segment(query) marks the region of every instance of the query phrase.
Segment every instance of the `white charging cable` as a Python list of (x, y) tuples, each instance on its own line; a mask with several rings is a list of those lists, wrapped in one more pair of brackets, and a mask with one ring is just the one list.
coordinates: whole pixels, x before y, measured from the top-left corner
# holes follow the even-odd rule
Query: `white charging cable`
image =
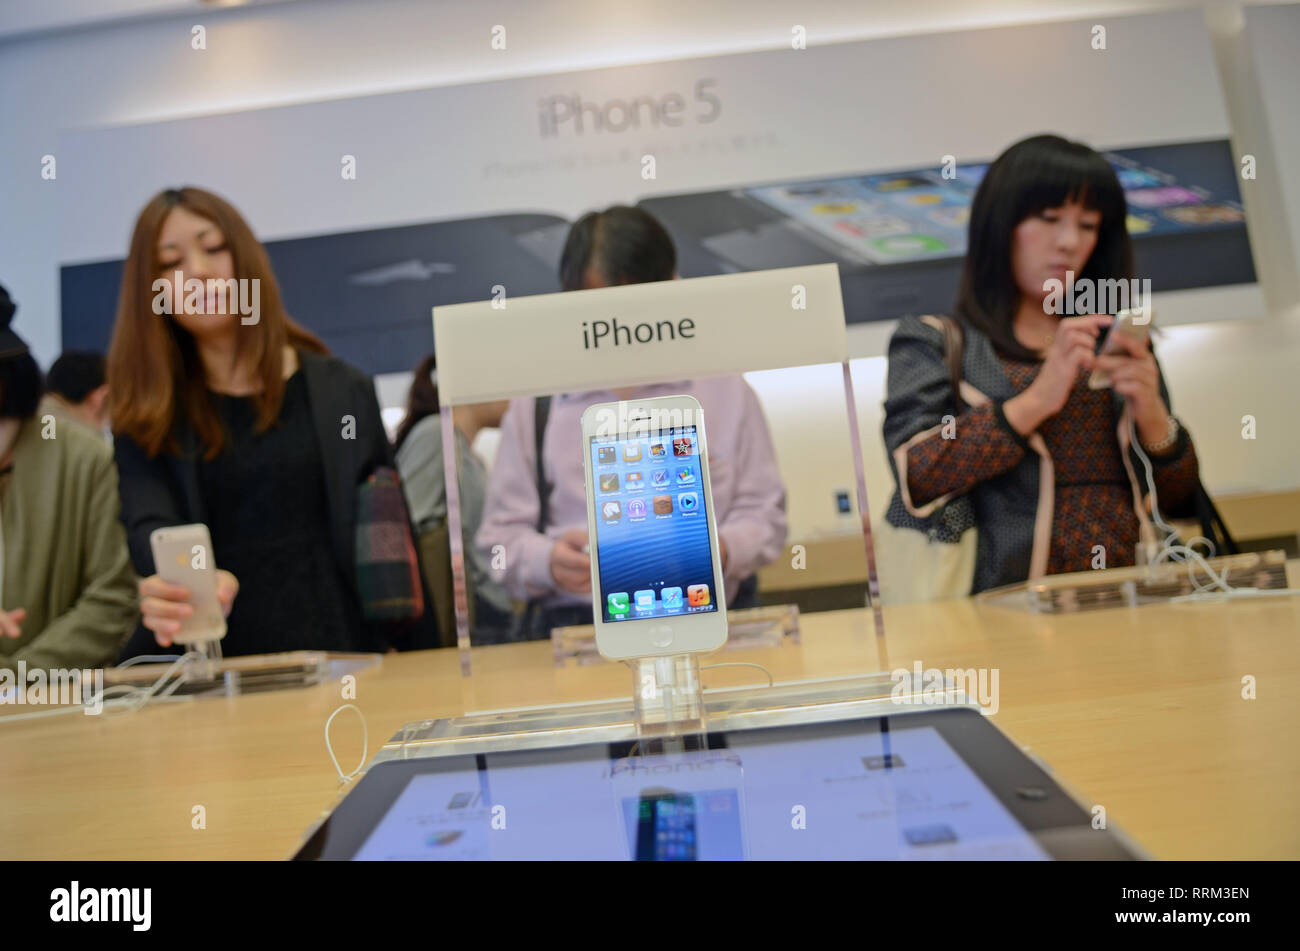
[[(327, 719), (324, 730), (325, 745), (341, 783), (348, 783), (363, 770), (367, 761), (368, 753), (368, 731), (365, 717), (358, 707), (353, 704), (349, 703), (339, 706)], [(335, 717), (341, 712), (348, 709), (355, 711), (361, 721), (363, 732), (363, 752), (358, 767), (348, 774), (344, 774), (333, 750), (330, 735), (330, 728)]]
[[(13, 722), (74, 713), (84, 713), (98, 707), (104, 712), (117, 711), (134, 712), (155, 701), (172, 699), (172, 695), (185, 680), (183, 673), (179, 673), (186, 662), (207, 660), (205, 653), (190, 651), (182, 655), (141, 655), (129, 659), (117, 667), (122, 668), (145, 662), (172, 662), (153, 684), (146, 686), (119, 684), (103, 688), (78, 705), (70, 705), (42, 711), (0, 716), (0, 723)], [(173, 699), (191, 699), (188, 696)]]
[[(1228, 583), (1228, 567), (1224, 567), (1221, 574), (1206, 560), (1215, 556), (1217, 548), (1211, 540), (1199, 535), (1192, 537), (1184, 543), (1179, 541), (1177, 529), (1165, 521), (1160, 514), (1152, 464), (1137, 437), (1134, 418), (1129, 416), (1130, 443), (1143, 465), (1145, 477), (1151, 501), (1152, 521), (1166, 533), (1162, 544), (1152, 560), (1151, 568), (1166, 561), (1187, 564), (1189, 579), (1195, 591), (1191, 594), (1177, 596), (1170, 599), (1171, 603), (1191, 601), (1218, 600), (1231, 597), (1254, 596), (1271, 596), (1300, 594), (1300, 589), (1285, 588), (1281, 589), (1237, 588)], [(1197, 567), (1210, 577), (1210, 582), (1205, 584), (1197, 574)], [(1195, 549), (1201, 543), (1206, 549), (1205, 555)]]

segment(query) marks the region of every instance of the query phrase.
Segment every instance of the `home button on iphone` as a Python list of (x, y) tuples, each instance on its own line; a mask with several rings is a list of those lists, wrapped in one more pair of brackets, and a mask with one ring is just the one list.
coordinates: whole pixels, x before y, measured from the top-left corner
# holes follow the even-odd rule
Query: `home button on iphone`
[(673, 627), (664, 625), (652, 627), (649, 632), (649, 638), (652, 645), (657, 648), (662, 648), (670, 646), (673, 641)]

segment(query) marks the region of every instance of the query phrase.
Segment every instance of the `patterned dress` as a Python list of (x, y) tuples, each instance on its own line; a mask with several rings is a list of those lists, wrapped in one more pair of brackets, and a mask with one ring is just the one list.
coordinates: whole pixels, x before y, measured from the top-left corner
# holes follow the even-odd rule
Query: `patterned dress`
[[(1063, 409), (1037, 428), (1052, 458), (1055, 472), (1055, 492), (1048, 574), (1089, 570), (1093, 566), (1094, 546), (1103, 545), (1107, 568), (1135, 564), (1138, 527), (1132, 492), (1116, 434), (1118, 422), (1110, 389), (1090, 390), (1084, 370)], [(948, 493), (963, 494), (981, 482), (1007, 473), (1033, 452), (1025, 439), (1007, 424), (998, 404), (988, 404), (962, 412), (955, 423), (955, 438), (945, 439), (939, 433), (911, 447), (907, 457), (907, 483), (913, 504), (920, 506)], [(1161, 512), (1175, 511), (1192, 499), (1198, 484), (1198, 461), (1190, 438), (1183, 429), (1175, 445), (1161, 455), (1149, 452)], [(1000, 357), (1001, 367), (1017, 393), (1023, 392), (1036, 377), (1043, 364)], [(1145, 474), (1139, 465), (1135, 471), (1145, 493)]]

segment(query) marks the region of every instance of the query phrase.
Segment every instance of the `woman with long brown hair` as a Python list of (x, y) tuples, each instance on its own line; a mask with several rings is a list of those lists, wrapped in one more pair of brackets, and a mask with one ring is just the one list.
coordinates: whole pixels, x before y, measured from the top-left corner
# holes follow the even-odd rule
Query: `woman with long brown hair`
[[(165, 583), (155, 574), (149, 535), (156, 528), (202, 521), (210, 529), (221, 603), (229, 618), (223, 653), (231, 655), (299, 649), (372, 650), (396, 646), (433, 646), (433, 634), (423, 625), (395, 629), (363, 621), (356, 560), (357, 486), (379, 467), (393, 464), (370, 378), (329, 355), (322, 341), (286, 314), (266, 253), (239, 212), (221, 197), (189, 186), (157, 193), (140, 213), (133, 233), (107, 365), (124, 523), (133, 562), (139, 575), (143, 624), (165, 648), (191, 611), (186, 588)], [(138, 631), (123, 656), (154, 648)]]

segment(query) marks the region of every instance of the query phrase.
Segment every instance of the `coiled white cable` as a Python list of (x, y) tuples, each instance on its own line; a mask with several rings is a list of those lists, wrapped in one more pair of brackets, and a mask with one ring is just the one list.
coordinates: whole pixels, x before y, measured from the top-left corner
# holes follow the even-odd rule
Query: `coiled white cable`
[(48, 710), (0, 716), (0, 723), (14, 722), (73, 713), (86, 713), (88, 708), (102, 707), (102, 712), (116, 711), (133, 712), (156, 700), (170, 699), (185, 679), (179, 672), (186, 662), (207, 660), (206, 655), (198, 651), (189, 651), (181, 655), (142, 655), (131, 658), (117, 666), (125, 667), (144, 662), (172, 662), (153, 684), (146, 686), (119, 684), (105, 687), (78, 705), (70, 705)]
[[(1195, 592), (1170, 598), (1171, 603), (1192, 601), (1219, 600), (1232, 597), (1251, 596), (1275, 596), (1300, 594), (1300, 589), (1285, 588), (1279, 589), (1235, 588), (1227, 582), (1229, 570), (1225, 565), (1221, 574), (1207, 561), (1216, 555), (1216, 547), (1210, 539), (1197, 535), (1184, 542), (1179, 541), (1177, 529), (1165, 521), (1160, 514), (1152, 464), (1137, 437), (1134, 418), (1129, 416), (1130, 443), (1143, 465), (1145, 477), (1151, 501), (1152, 521), (1167, 534), (1151, 563), (1151, 568), (1166, 561), (1187, 564), (1189, 579)], [(1203, 583), (1197, 574), (1197, 567), (1210, 577), (1210, 583)], [(1201, 543), (1206, 549), (1205, 555), (1195, 549)]]
[[(350, 782), (354, 778), (364, 769), (368, 755), (368, 731), (365, 717), (358, 707), (353, 704), (349, 703), (340, 706), (330, 715), (325, 724), (324, 733), (325, 742), (329, 755), (342, 783)], [(341, 712), (348, 709), (355, 711), (361, 721), (363, 732), (363, 752), (358, 767), (346, 775), (342, 771), (332, 747), (330, 736), (330, 728), (335, 717)]]

